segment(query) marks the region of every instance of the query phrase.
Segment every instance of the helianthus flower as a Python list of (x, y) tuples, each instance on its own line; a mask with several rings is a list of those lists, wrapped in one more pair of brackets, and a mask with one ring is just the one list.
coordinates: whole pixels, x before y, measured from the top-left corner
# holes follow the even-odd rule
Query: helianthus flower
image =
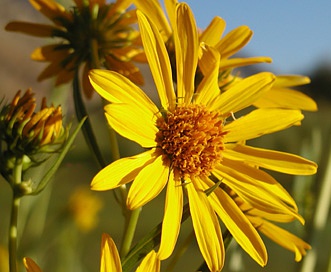
[(73, 1), (77, 5), (68, 10), (53, 0), (29, 0), (33, 7), (52, 21), (53, 25), (23, 22), (11, 22), (6, 26), (6, 30), (20, 32), (33, 36), (58, 38), (54, 43), (35, 49), (31, 56), (33, 60), (50, 63), (39, 76), (37, 80), (43, 80), (51, 77), (56, 76), (56, 85), (69, 82), (74, 76), (74, 72), (83, 64), (83, 76), (84, 92), (87, 97), (91, 97), (93, 91), (87, 79), (87, 73), (92, 68), (99, 68), (104, 67), (122, 73), (136, 83), (141, 84), (144, 82), (138, 68), (130, 61), (144, 61), (139, 44), (139, 33), (133, 28), (132, 24), (135, 23), (135, 17), (134, 10), (126, 11), (131, 1), (123, 0), (119, 0), (115, 3), (107, 3), (106, 0), (89, 0), (89, 1), (77, 0)]
[[(122, 268), (121, 263), (117, 249), (115, 244), (111, 237), (107, 234), (102, 234), (101, 251), (101, 255), (100, 272), (122, 272)], [(156, 272), (160, 271), (160, 261), (157, 257), (156, 253), (152, 250), (144, 259), (136, 270), (136, 272)], [(23, 260), (23, 262), (27, 272), (43, 272), (40, 268), (31, 258), (25, 257)]]
[[(226, 27), (226, 21), (217, 15), (204, 30), (200, 31), (199, 36), (199, 42), (202, 42), (212, 47), (219, 52), (220, 59), (219, 66), (219, 87), (223, 92), (242, 79), (239, 72), (234, 72), (235, 68), (261, 63), (270, 63), (273, 59), (264, 56), (254, 57), (236, 57), (237, 53), (248, 44), (253, 35), (253, 31), (247, 26), (240, 26), (230, 31), (224, 35)], [(258, 107), (275, 107), (316, 111), (317, 106), (314, 100), (300, 92), (289, 88), (310, 83), (309, 77), (294, 75), (281, 75), (276, 77), (274, 86), (253, 104)], [(165, 15), (159, 0), (152, 0), (147, 2), (142, 0), (134, 0), (135, 5), (142, 11), (149, 16), (156, 25), (167, 45), (167, 49), (170, 53), (170, 58), (174, 68), (173, 47), (173, 27), (175, 23), (175, 7), (178, 2), (177, 0), (165, 0), (164, 2), (170, 22)], [(206, 72), (200, 65), (195, 78), (201, 80), (207, 71)]]
[[(316, 164), (295, 155), (250, 147), (243, 145), (244, 141), (286, 128), (302, 120), (303, 116), (299, 110), (270, 109), (257, 109), (239, 118), (234, 118), (234, 113), (249, 106), (272, 87), (275, 77), (272, 73), (260, 73), (244, 79), (220, 95), (218, 84), (219, 53), (209, 46), (199, 48), (198, 34), (193, 15), (186, 4), (179, 4), (176, 9), (176, 21), (174, 35), (177, 85), (174, 89), (171, 66), (164, 41), (157, 27), (141, 12), (137, 11), (140, 30), (144, 47), (161, 103), (161, 108), (157, 107), (140, 88), (116, 72), (101, 70), (92, 70), (90, 77), (92, 85), (99, 94), (111, 103), (104, 108), (108, 122), (119, 134), (138, 143), (148, 150), (140, 154), (117, 160), (100, 171), (94, 178), (91, 184), (93, 190), (109, 190), (133, 181), (128, 193), (127, 204), (129, 209), (139, 208), (156, 197), (167, 186), (160, 248), (157, 257), (162, 260), (170, 256), (174, 248), (179, 233), (183, 207), (183, 191), (187, 194), (193, 226), (201, 253), (211, 271), (220, 271), (224, 262), (224, 249), (220, 227), (216, 214), (217, 213), (238, 243), (261, 265), (266, 265), (267, 255), (265, 247), (255, 228), (228, 194), (223, 190), (217, 190), (221, 197), (216, 201), (206, 195), (206, 191), (220, 183), (232, 189), (245, 200), (270, 212), (281, 211), (300, 219), (294, 201), (278, 183), (271, 184), (272, 178), (261, 170), (257, 169), (256, 165), (265, 168), (282, 172), (301, 174), (312, 174), (316, 172)], [(200, 59), (202, 66), (209, 70), (197, 88), (194, 82), (200, 49), (206, 51), (207, 58)], [(248, 155), (250, 164), (245, 164)]]

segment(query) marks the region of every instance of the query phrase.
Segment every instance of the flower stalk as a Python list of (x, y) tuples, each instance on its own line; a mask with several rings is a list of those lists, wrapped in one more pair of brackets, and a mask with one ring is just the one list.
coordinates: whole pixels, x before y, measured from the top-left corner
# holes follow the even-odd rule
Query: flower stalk
[[(17, 232), (18, 214), (21, 197), (20, 192), (19, 194), (17, 190), (13, 190), (13, 197), (12, 201), (10, 221), (8, 246), (9, 254), (9, 262), (10, 272), (15, 272), (17, 271), (17, 267), (16, 263), (17, 259), (17, 236), (18, 230)], [(21, 158), (17, 158), (15, 162), (15, 164), (13, 172), (13, 185), (14, 189), (17, 185), (21, 184), (22, 178), (23, 163)]]

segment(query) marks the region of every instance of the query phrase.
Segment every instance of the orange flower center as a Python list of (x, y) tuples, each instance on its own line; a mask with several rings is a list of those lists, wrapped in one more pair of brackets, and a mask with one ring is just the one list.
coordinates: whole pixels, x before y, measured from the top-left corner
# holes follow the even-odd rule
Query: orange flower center
[(157, 120), (157, 127), (160, 129), (156, 135), (157, 146), (162, 149), (163, 153), (170, 159), (171, 165), (175, 172), (175, 177), (183, 179), (192, 178), (199, 176), (209, 176), (215, 165), (222, 160), (222, 151), (224, 148), (223, 139), (225, 132), (223, 132), (223, 122), (217, 112), (209, 112), (204, 106), (198, 105), (190, 105), (188, 106), (178, 106), (175, 110), (168, 112)]

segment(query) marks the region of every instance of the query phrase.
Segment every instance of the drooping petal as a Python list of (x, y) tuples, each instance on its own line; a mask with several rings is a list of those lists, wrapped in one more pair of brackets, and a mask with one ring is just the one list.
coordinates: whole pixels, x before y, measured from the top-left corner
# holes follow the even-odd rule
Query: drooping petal
[(122, 268), (120, 259), (118, 251), (116, 246), (114, 242), (111, 237), (107, 234), (103, 233), (102, 235), (101, 252), (101, 257), (100, 272), (114, 272), (112, 271), (121, 272)]
[(42, 272), (42, 271), (36, 263), (31, 259), (27, 257), (25, 257), (24, 259), (23, 257), (23, 262), (27, 272)]
[(115, 103), (124, 103), (136, 105), (147, 110), (149, 110), (155, 114), (159, 111), (155, 105), (145, 93), (138, 87), (127, 78), (115, 72), (107, 70), (92, 70), (90, 73), (90, 79), (91, 83), (94, 88), (102, 97), (110, 102)]
[[(220, 188), (216, 188), (208, 197), (211, 204), (213, 208), (223, 222), (234, 238), (243, 249), (258, 263), (262, 266), (266, 265), (268, 256), (265, 246), (261, 238), (253, 226), (238, 206), (231, 197)], [(215, 184), (208, 179), (204, 180), (206, 186), (205, 190), (213, 186)]]
[(34, 36), (39, 37), (52, 37), (53, 33), (53, 31), (57, 29), (53, 26), (52, 26), (41, 24), (34, 23), (22, 22), (13, 21), (13, 22), (8, 23), (5, 28), (5, 30), (10, 31), (20, 32), (25, 34)]
[(199, 38), (199, 42), (203, 42), (211, 46), (213, 46), (217, 44), (222, 36), (226, 26), (226, 23), (224, 19), (220, 17), (217, 16), (212, 19), (212, 20), (205, 30), (202, 32)]
[(163, 219), (162, 224), (162, 233), (161, 238), (160, 247), (158, 251), (158, 256), (160, 260), (167, 259), (172, 253), (176, 243), (180, 228), (183, 208), (183, 197), (182, 186), (175, 183), (173, 170), (169, 176), (169, 177), (165, 202), (165, 210)]
[(306, 250), (311, 249), (311, 246), (300, 238), (270, 222), (254, 217), (249, 219), (257, 226), (258, 226), (258, 230), (275, 242), (281, 246), (295, 253), (295, 261), (297, 262), (301, 261), (302, 257), (306, 255)]
[(228, 158), (232, 160), (242, 161), (246, 163), (250, 163), (260, 167), (283, 173), (295, 175), (311, 175), (316, 173), (317, 169), (316, 163), (296, 155), (288, 153), (277, 151), (260, 148), (251, 147), (246, 145), (237, 145), (233, 148), (224, 150), (224, 157)]
[(141, 33), (142, 40), (145, 50), (146, 55), (154, 80), (160, 98), (161, 104), (164, 109), (172, 109), (176, 103), (176, 99), (173, 84), (171, 68), (169, 57), (163, 40), (158, 30), (154, 24), (148, 20), (144, 14), (138, 10), (137, 13), (139, 26)]
[(156, 145), (155, 138), (158, 131), (157, 127), (155, 126), (156, 122), (156, 116), (146, 108), (135, 105), (129, 104), (110, 104), (105, 107), (105, 114), (108, 122), (113, 129), (117, 132), (124, 137), (136, 142), (143, 147), (155, 147)]
[(282, 108), (297, 109), (311, 111), (317, 111), (317, 105), (315, 101), (311, 98), (303, 93), (295, 90), (283, 88), (274, 88), (268, 92), (267, 92), (254, 103), (255, 106), (260, 108), (265, 107), (277, 107)]
[(151, 163), (145, 166), (139, 173), (132, 184), (129, 191), (127, 199), (127, 207), (132, 210), (140, 207), (147, 203), (156, 197), (163, 189), (168, 182), (169, 172), (170, 171), (169, 166), (164, 161), (162, 155), (160, 155)]
[(263, 186), (266, 183), (256, 183), (248, 177), (229, 168), (222, 165), (218, 165), (213, 172), (214, 175), (227, 185), (244, 200), (250, 203), (252, 206), (264, 211), (272, 213), (286, 213), (292, 215), (296, 218), (303, 224), (304, 222), (303, 218), (297, 213), (296, 207), (292, 207), (282, 201), (282, 198), (277, 195), (271, 190), (267, 190), (267, 187)]
[(211, 110), (218, 110), (223, 114), (227, 114), (231, 112), (235, 112), (240, 110), (249, 106), (260, 96), (271, 88), (275, 77), (272, 73), (264, 72), (246, 78), (242, 80), (233, 86), (219, 96), (215, 98), (209, 106)]
[(176, 59), (177, 85), (177, 98), (179, 103), (185, 102), (187, 103), (191, 101), (194, 90), (194, 81), (198, 58), (198, 50), (199, 46), (197, 30), (195, 20), (190, 8), (186, 3), (182, 3), (177, 5), (176, 10), (176, 27), (174, 30), (174, 36)]
[(246, 26), (240, 26), (226, 34), (219, 42), (216, 46), (215, 46), (220, 53), (222, 57), (223, 58), (227, 58), (237, 52), (247, 44), (251, 38), (253, 34), (252, 30), (248, 29), (250, 28)]
[(278, 131), (285, 129), (293, 125), (302, 120), (304, 116), (302, 115), (301, 111), (297, 110), (273, 109), (265, 108), (255, 110), (244, 116), (228, 124), (224, 127), (224, 131), (228, 131), (225, 137), (225, 142), (235, 142), (239, 141), (252, 139), (260, 136)]
[(91, 189), (93, 190), (100, 191), (109, 190), (132, 181), (145, 166), (151, 163), (155, 160), (155, 148), (145, 152), (131, 157), (124, 158), (117, 160), (104, 168), (96, 174), (91, 183)]
[(204, 191), (196, 190), (192, 182), (186, 185), (189, 201), (190, 212), (195, 233), (198, 244), (201, 252), (208, 266), (211, 271), (220, 271), (224, 264), (225, 251), (222, 237), (220, 229), (219, 223), (216, 216), (214, 211), (211, 206)]
[(147, 254), (137, 269), (136, 272), (159, 272), (160, 270), (161, 265), (160, 260), (157, 255), (157, 254), (153, 249), (151, 252)]

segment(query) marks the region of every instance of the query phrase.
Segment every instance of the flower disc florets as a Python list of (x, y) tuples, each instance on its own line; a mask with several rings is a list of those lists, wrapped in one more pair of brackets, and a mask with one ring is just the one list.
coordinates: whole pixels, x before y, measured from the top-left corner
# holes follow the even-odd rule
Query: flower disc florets
[(163, 153), (170, 159), (171, 165), (175, 172), (175, 177), (184, 179), (189, 178), (193, 178), (197, 176), (209, 176), (216, 163), (222, 161), (222, 151), (224, 148), (223, 139), (225, 132), (223, 132), (223, 120), (219, 117), (218, 113), (209, 111), (203, 105), (189, 105), (187, 106), (179, 106), (174, 110), (168, 112), (157, 120), (157, 127), (160, 129), (156, 136), (157, 146), (162, 149)]

